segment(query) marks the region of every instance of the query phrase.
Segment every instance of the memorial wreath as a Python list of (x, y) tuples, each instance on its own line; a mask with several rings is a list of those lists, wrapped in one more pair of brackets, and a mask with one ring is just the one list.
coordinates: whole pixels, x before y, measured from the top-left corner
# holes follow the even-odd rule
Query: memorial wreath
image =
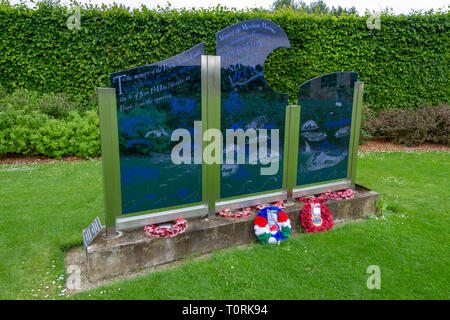
[(346, 189), (334, 192), (330, 190), (330, 191), (316, 195), (296, 198), (297, 200), (305, 203), (305, 204), (300, 214), (301, 224), (307, 233), (322, 232), (331, 229), (333, 226), (333, 218), (329, 210), (324, 203), (329, 200), (340, 200), (353, 198), (355, 194), (351, 188)]
[(272, 243), (276, 243), (282, 240), (285, 240), (289, 238), (291, 233), (291, 225), (290, 220), (287, 214), (283, 210), (278, 207), (274, 206), (269, 206), (271, 207), (266, 207), (260, 210), (256, 216), (254, 222), (254, 226), (255, 234), (259, 242), (263, 244)]
[[(229, 208), (225, 208), (218, 212), (218, 215), (225, 218), (230, 219), (236, 220), (243, 219), (247, 218), (252, 215), (254, 211), (258, 211), (266, 207), (268, 207), (272, 205), (258, 204), (260, 205), (255, 205), (250, 207), (246, 207), (233, 211)], [(274, 205), (284, 210), (285, 208), (284, 201), (280, 200), (282, 201), (277, 201)]]
[(155, 237), (174, 237), (179, 234), (184, 232), (187, 228), (188, 226), (187, 221), (180, 217), (173, 223), (175, 224), (169, 224), (161, 225), (157, 226), (153, 224), (151, 225), (147, 225), (144, 229), (144, 231), (147, 235)]
[(333, 218), (328, 208), (319, 200), (314, 200), (305, 204), (300, 214), (301, 224), (307, 233), (323, 232), (332, 228), (333, 226)]

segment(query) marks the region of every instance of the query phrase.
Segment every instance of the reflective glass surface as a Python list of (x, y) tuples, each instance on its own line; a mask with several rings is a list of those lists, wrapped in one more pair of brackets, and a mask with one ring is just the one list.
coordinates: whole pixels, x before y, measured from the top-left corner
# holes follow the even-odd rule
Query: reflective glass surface
[(301, 107), (301, 111), (298, 166), (297, 177), (297, 185), (303, 185), (347, 178), (347, 172), (351, 126), (354, 84), (357, 80), (357, 73), (349, 72), (337, 72), (320, 76), (312, 79), (299, 86), (298, 97), (298, 102)]
[(221, 130), (224, 137), (224, 161), (227, 152), (236, 153), (235, 148), (226, 145), (226, 129), (272, 129), (279, 129), (279, 148), (277, 152), (270, 153), (272, 138), (271, 132), (268, 130), (268, 144), (269, 156), (278, 161), (278, 169), (276, 174), (266, 175), (261, 175), (261, 168), (270, 166), (261, 163), (262, 157), (257, 154), (257, 165), (249, 164), (249, 138), (245, 147), (246, 159), (244, 164), (229, 164), (225, 163), (221, 165), (221, 198), (227, 198), (242, 195), (280, 189), (282, 184), (284, 133), (285, 111), (288, 101), (288, 95), (279, 93), (269, 87), (264, 77), (264, 63), (267, 56), (275, 49), (281, 47), (290, 47), (289, 41), (284, 31), (274, 22), (263, 19), (255, 19), (236, 23), (216, 33), (216, 55), (221, 56)]
[[(201, 201), (202, 189), (201, 164), (194, 164), (194, 152), (202, 147), (200, 141), (194, 141), (194, 121), (201, 121), (201, 78), (200, 65), (205, 46), (202, 43), (182, 53), (160, 62), (110, 74), (111, 87), (116, 89), (119, 138), (122, 205), (123, 214), (132, 213), (193, 203)], [(171, 157), (172, 148), (180, 142), (171, 140), (172, 132), (176, 129), (185, 129), (191, 133), (191, 144), (184, 147), (191, 148), (190, 164), (173, 164)]]

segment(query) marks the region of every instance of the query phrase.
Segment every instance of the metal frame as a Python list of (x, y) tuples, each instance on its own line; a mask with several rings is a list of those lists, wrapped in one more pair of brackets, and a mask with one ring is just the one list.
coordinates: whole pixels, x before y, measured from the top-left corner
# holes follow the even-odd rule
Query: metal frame
[[(203, 138), (207, 129), (215, 129), (220, 130), (221, 87), (221, 57), (217, 56), (201, 55), (201, 74), (202, 96), (202, 150), (205, 150), (206, 144)], [(220, 183), (221, 163), (214, 163), (207, 166), (202, 153), (202, 195), (203, 201), (208, 205), (208, 215), (212, 218), (216, 213), (215, 203), (220, 197)], [(219, 149), (222, 150), (222, 144)]]
[(98, 88), (99, 121), (101, 142), (103, 177), (104, 199), (106, 234), (107, 238), (116, 237), (116, 216), (122, 215), (120, 174), (120, 166), (117, 117), (116, 100), (115, 88)]
[(215, 215), (215, 200), (219, 199), (220, 175), (220, 164), (215, 164), (207, 166), (203, 158), (203, 151), (206, 145), (203, 139), (203, 135), (207, 129), (212, 128), (220, 129), (220, 56), (208, 56), (202, 55), (201, 60), (202, 112), (201, 110), (202, 120), (202, 201), (206, 204), (198, 205), (192, 205), (180, 208), (169, 208), (163, 211), (151, 212), (117, 219), (117, 229), (122, 230), (140, 227), (150, 224), (162, 223), (174, 220), (180, 217), (188, 218), (204, 216), (209, 213), (209, 215)]
[(299, 135), (300, 125), (300, 121), (301, 107), (297, 105), (290, 105), (286, 107), (285, 130), (284, 154), (283, 165), (283, 188), (287, 193), (287, 197), (291, 199), (293, 190), (296, 185), (297, 174), (298, 156)]
[[(103, 173), (107, 238), (116, 236), (116, 231), (140, 227), (150, 224), (167, 222), (182, 217), (186, 218), (203, 216), (207, 214), (215, 215), (215, 202), (220, 196), (220, 164), (206, 165), (202, 157), (202, 200), (207, 204), (186, 206), (181, 208), (174, 208), (156, 212), (149, 212), (116, 219), (116, 216), (122, 216), (120, 174), (120, 162), (118, 136), (116, 97), (114, 88), (98, 88), (102, 150)], [(204, 132), (211, 127), (220, 130), (220, 56), (201, 56), (202, 98), (202, 141)], [(202, 151), (206, 145), (202, 142)]]
[(358, 150), (359, 142), (360, 130), (361, 116), (361, 112), (363, 97), (364, 82), (356, 82), (354, 88), (353, 104), (352, 113), (352, 121), (350, 138), (350, 142), (348, 163), (347, 174), (347, 178), (351, 183), (351, 188), (355, 188), (356, 174), (356, 166)]
[[(150, 224), (168, 222), (181, 217), (185, 218), (203, 216), (208, 213), (215, 214), (215, 202), (220, 196), (220, 164), (206, 165), (202, 159), (202, 200), (208, 204), (195, 205), (126, 217), (116, 219), (116, 216), (122, 216), (120, 174), (120, 164), (117, 117), (116, 97), (114, 88), (98, 88), (98, 101), (99, 105), (103, 171), (106, 223), (107, 236), (112, 237), (116, 235), (116, 231), (138, 227)], [(201, 61), (202, 93), (202, 135), (209, 128), (216, 128), (220, 130), (220, 56), (202, 56)], [(202, 149), (206, 144), (202, 142)]]
[[(210, 217), (215, 216), (216, 212), (224, 208), (234, 209), (279, 200), (315, 194), (331, 190), (337, 190), (345, 188), (355, 188), (356, 162), (358, 149), (364, 82), (356, 82), (354, 92), (347, 178), (343, 180), (306, 186), (296, 186), (300, 119), (301, 107), (297, 105), (289, 105), (286, 110), (284, 157), (283, 164), (283, 190), (251, 195), (240, 198), (220, 200), (220, 169), (221, 163), (206, 165), (202, 152), (202, 199), (205, 204), (189, 206), (116, 219), (116, 217), (122, 215), (121, 198), (120, 169), (116, 97), (114, 88), (98, 88), (98, 96), (103, 174), (106, 235), (108, 239), (116, 236), (117, 230), (121, 230), (139, 227), (153, 223), (161, 223), (174, 220), (180, 217), (188, 218), (208, 215)], [(220, 56), (208, 56), (202, 55), (201, 60), (202, 111), (202, 151), (205, 147), (204, 134), (208, 129), (215, 129), (220, 130), (221, 87), (220, 78), (220, 71), (221, 65)]]

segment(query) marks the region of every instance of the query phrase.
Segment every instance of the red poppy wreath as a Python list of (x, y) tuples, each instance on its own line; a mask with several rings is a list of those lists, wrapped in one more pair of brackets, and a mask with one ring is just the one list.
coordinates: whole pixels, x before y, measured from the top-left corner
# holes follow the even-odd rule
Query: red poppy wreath
[(319, 201), (312, 201), (305, 204), (300, 214), (301, 224), (307, 233), (311, 233), (327, 231), (333, 227), (333, 219), (331, 214), (328, 208), (324, 204)]
[(187, 229), (188, 225), (186, 221), (181, 217), (174, 222), (174, 224), (169, 224), (157, 226), (153, 224), (151, 225), (147, 225), (144, 229), (144, 231), (147, 235), (155, 237), (174, 237), (177, 235), (182, 233)]

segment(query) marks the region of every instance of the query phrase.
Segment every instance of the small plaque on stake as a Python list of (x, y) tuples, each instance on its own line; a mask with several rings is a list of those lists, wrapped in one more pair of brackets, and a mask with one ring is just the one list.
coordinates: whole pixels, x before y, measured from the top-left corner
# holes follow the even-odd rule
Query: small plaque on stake
[(83, 242), (86, 255), (86, 258), (88, 261), (87, 248), (90, 244), (102, 230), (102, 226), (100, 221), (98, 217), (96, 217), (90, 225), (84, 230), (83, 231)]

